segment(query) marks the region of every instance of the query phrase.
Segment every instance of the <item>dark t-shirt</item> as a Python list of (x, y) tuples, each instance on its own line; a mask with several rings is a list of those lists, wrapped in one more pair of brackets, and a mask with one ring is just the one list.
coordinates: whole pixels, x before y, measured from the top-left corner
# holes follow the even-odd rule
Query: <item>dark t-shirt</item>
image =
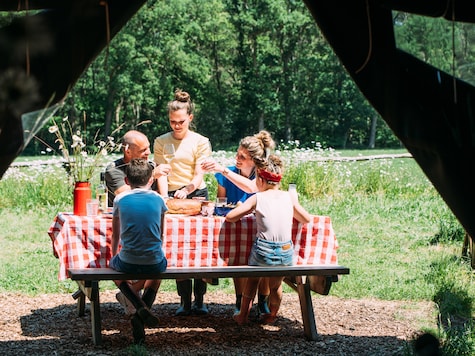
[[(126, 184), (125, 179), (126, 175), (125, 170), (127, 165), (122, 157), (107, 166), (105, 172), (105, 179), (106, 185), (108, 192), (108, 206), (112, 207), (115, 196), (114, 192)], [(155, 180), (152, 185), (151, 189), (157, 191), (158, 189), (157, 181)], [(149, 160), (150, 164), (155, 164), (150, 161)]]
[(115, 196), (114, 192), (126, 184), (125, 181), (126, 174), (125, 173), (126, 164), (124, 162), (123, 158), (120, 158), (107, 166), (105, 173), (105, 180), (108, 192), (108, 206), (112, 207)]

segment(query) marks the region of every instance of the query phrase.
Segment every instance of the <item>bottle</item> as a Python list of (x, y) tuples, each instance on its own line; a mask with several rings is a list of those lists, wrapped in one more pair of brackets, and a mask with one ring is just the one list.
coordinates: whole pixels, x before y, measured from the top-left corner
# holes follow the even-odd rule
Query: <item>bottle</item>
[(96, 199), (98, 199), (99, 203), (99, 210), (102, 214), (107, 212), (108, 204), (108, 195), (107, 188), (105, 182), (105, 173), (101, 171), (100, 176), (100, 182), (96, 190)]

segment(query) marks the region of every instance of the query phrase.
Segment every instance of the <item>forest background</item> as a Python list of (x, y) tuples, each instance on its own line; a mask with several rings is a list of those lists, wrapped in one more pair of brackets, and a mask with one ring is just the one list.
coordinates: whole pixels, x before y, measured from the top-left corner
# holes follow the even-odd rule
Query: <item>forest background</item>
[[(170, 130), (165, 107), (177, 88), (188, 91), (196, 103), (195, 130), (211, 139), (214, 149), (234, 149), (242, 137), (267, 128), (277, 141), (302, 147), (320, 146), (339, 148), (394, 148), (402, 145), (362, 95), (334, 54), (302, 1), (288, 0), (169, 0), (165, 1), (149, 0), (90, 66), (70, 92), (55, 115), (69, 118), (73, 126), (77, 125), (91, 137), (98, 131), (107, 136), (122, 124), (122, 133), (144, 122), (150, 122), (139, 127), (150, 139)], [(473, 56), (469, 41), (475, 34), (472, 26), (394, 12), (394, 24), (398, 46), (443, 70), (470, 80)], [(22, 154), (30, 156), (45, 152), (45, 142), (52, 146), (53, 135), (49, 134), (46, 126), (36, 134), (42, 140), (32, 140)], [(18, 13), (0, 13), (0, 25), (10, 21)], [(84, 116), (88, 124), (84, 128)]]

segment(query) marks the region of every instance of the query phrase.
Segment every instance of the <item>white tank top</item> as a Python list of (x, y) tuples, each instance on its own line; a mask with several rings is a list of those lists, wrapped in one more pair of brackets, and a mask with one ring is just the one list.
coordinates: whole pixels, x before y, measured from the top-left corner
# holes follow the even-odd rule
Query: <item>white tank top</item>
[(266, 190), (268, 191), (256, 193), (257, 202), (256, 207), (257, 237), (270, 241), (279, 242), (285, 242), (291, 240), (293, 216), (293, 205), (289, 194), (287, 191), (275, 190)]

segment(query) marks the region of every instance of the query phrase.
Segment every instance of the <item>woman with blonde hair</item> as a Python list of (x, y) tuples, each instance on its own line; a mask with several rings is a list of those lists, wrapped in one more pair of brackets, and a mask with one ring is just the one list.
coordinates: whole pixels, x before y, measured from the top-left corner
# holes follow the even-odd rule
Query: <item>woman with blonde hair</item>
[[(164, 144), (172, 144), (175, 149), (174, 157), (169, 164), (170, 168), (169, 174), (158, 178), (158, 188), (160, 195), (172, 197), (176, 199), (190, 199), (194, 197), (203, 197), (208, 200), (208, 191), (203, 177), (204, 173), (201, 167), (202, 158), (211, 156), (209, 139), (191, 130), (191, 125), (194, 118), (194, 105), (188, 93), (179, 89), (175, 91), (173, 100), (169, 102), (167, 107), (171, 131), (156, 138), (154, 142), (154, 159), (156, 164), (166, 164), (164, 149)], [(191, 304), (192, 290), (192, 280), (176, 280), (178, 294), (181, 298), (181, 304), (175, 315), (182, 316), (189, 316), (192, 312), (198, 315), (208, 314), (208, 310), (202, 299), (207, 289), (207, 283), (201, 279), (195, 279), (193, 291), (195, 299), (193, 309)]]
[[(266, 158), (275, 148), (275, 143), (270, 133), (265, 129), (256, 134), (244, 137), (240, 142), (239, 146), (236, 153), (236, 163), (232, 166), (225, 167), (213, 161), (205, 161), (202, 166), (204, 171), (214, 171), (218, 186), (217, 193), (217, 197), (227, 197), (228, 204), (239, 204), (243, 202), (258, 191), (256, 184), (256, 169), (255, 160), (260, 160)], [(265, 315), (270, 313), (268, 306), (269, 287), (267, 279), (262, 279), (259, 285), (258, 302), (257, 314)], [(246, 278), (233, 278), (236, 296), (236, 312), (239, 312), (242, 298), (242, 291), (244, 287)]]

